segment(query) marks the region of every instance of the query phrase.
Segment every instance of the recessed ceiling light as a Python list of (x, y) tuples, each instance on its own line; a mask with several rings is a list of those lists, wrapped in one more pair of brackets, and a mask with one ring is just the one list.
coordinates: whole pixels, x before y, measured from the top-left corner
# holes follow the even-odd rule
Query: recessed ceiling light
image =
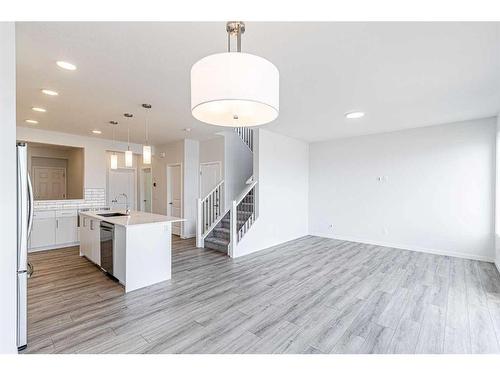
[(32, 110), (38, 112), (46, 112), (46, 109), (39, 107), (32, 107)]
[(51, 90), (47, 89), (43, 89), (40, 91), (45, 94), (51, 96), (57, 96), (58, 94), (58, 92)]
[(26, 119), (28, 120), (25, 120), (25, 122), (32, 124), (38, 124), (38, 121), (30, 119)]
[(57, 61), (56, 64), (61, 68), (68, 70), (72, 70), (72, 71), (77, 69), (77, 68), (74, 64), (64, 61)]
[(102, 131), (96, 129), (91, 131), (93, 132), (91, 133), (98, 134), (102, 134)]
[(345, 117), (348, 119), (356, 119), (364, 117), (365, 113), (364, 112), (356, 111), (352, 111), (354, 112), (349, 112), (345, 113)]

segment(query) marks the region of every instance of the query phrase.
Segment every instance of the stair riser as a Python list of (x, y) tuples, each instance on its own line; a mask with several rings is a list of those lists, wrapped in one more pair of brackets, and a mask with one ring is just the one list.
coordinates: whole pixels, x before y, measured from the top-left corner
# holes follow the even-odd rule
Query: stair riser
[(220, 251), (226, 253), (228, 253), (228, 249), (229, 245), (225, 245), (211, 242), (210, 239), (206, 239), (205, 242), (204, 247), (210, 249)]
[(229, 232), (221, 231), (214, 230), (212, 234), (213, 234), (214, 237), (219, 238), (225, 239), (229, 240), (230, 238), (230, 234)]

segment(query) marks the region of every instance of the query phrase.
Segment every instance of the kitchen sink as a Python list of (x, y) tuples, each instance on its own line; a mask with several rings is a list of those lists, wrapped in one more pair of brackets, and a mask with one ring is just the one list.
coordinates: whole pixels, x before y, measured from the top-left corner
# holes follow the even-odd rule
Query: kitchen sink
[(114, 217), (127, 216), (131, 216), (123, 213), (113, 212), (115, 213), (108, 213), (98, 214), (98, 216), (107, 217)]

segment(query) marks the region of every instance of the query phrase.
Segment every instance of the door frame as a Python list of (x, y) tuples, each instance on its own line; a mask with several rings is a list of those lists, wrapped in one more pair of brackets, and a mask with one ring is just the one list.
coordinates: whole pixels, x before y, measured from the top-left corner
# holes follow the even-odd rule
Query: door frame
[[(36, 175), (35, 171), (38, 169), (50, 169), (54, 170), (55, 169), (64, 170), (64, 198), (61, 199), (63, 200), (67, 199), (67, 167), (53, 167), (49, 166), (49, 167), (36, 166), (32, 166), (33, 182), (33, 186), (36, 187), (36, 183), (37, 183), (35, 179)], [(33, 199), (38, 200), (62, 200), (60, 199), (44, 199), (36, 198), (36, 197)]]
[[(218, 165), (219, 167), (219, 175), (222, 180), (222, 162), (220, 161), (212, 161), (208, 162), (204, 162), (199, 164), (199, 194), (198, 192), (199, 198), (205, 198), (201, 196), (202, 192), (202, 185), (201, 181), (202, 177), (202, 166), (213, 165)], [(217, 184), (221, 181), (220, 180), (216, 182)]]
[[(170, 179), (171, 172), (171, 168), (176, 167), (180, 167), (180, 178), (181, 200), (180, 208), (181, 214), (181, 218), (184, 218), (184, 197), (183, 174), (183, 165), (180, 161), (180, 163), (172, 163), (166, 165), (166, 215), (171, 217), (171, 209), (169, 203), (171, 196), (172, 189), (171, 186), (171, 177)], [(184, 228), (183, 222), (179, 222), (180, 231), (179, 235), (182, 239), (183, 236)]]
[[(153, 178), (152, 171), (152, 167), (150, 166), (148, 167), (141, 167), (140, 170), (139, 180), (140, 188), (139, 196), (140, 202), (140, 209), (142, 212), (142, 207), (144, 200), (144, 195), (145, 191), (144, 190), (144, 171), (148, 169), (149, 169), (151, 177), (151, 182), (152, 182), (152, 176)], [(147, 212), (152, 212), (152, 200), (153, 188), (153, 184), (151, 183), (150, 194), (151, 199), (150, 204), (150, 211), (144, 211)]]

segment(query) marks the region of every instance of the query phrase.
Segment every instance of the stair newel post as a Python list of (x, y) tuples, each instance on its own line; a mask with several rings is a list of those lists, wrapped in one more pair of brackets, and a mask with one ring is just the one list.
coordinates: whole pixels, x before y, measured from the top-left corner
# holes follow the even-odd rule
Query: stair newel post
[(230, 257), (234, 257), (234, 251), (236, 247), (237, 241), (237, 219), (238, 221), (237, 214), (237, 202), (233, 199), (230, 215)]
[(197, 224), (196, 229), (197, 227), (196, 234), (196, 245), (199, 249), (200, 248), (204, 247), (202, 235), (204, 225), (203, 222), (203, 206), (202, 201), (199, 197), (197, 200)]

